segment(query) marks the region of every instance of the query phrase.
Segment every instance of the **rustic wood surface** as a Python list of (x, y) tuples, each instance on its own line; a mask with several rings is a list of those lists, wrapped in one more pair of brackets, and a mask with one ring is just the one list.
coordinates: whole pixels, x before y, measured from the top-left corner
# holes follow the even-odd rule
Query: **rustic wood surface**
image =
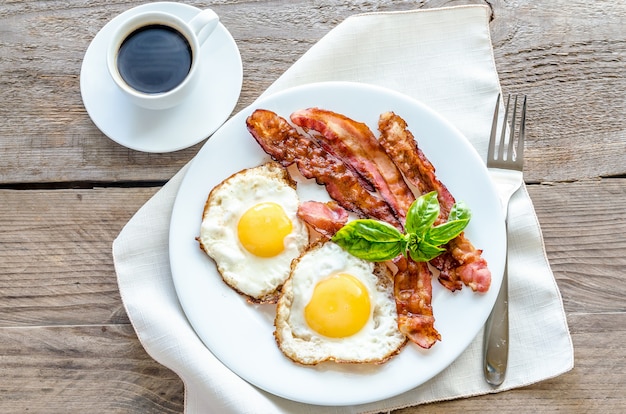
[[(88, 44), (102, 26), (120, 12), (143, 2), (120, 0), (2, 0), (0, 12), (0, 413), (81, 413), (85, 412), (176, 413), (183, 412), (183, 385), (177, 375), (148, 357), (132, 329), (119, 295), (111, 255), (111, 242), (138, 208), (199, 150), (200, 145), (170, 154), (145, 154), (126, 149), (105, 138), (91, 121), (82, 104), (79, 86), (80, 65)], [(244, 84), (237, 110), (246, 106), (328, 31), (350, 15), (361, 12), (403, 10), (485, 2), (492, 7), (491, 35), (503, 91), (529, 94), (526, 179), (541, 225), (550, 262), (560, 288), (575, 348), (575, 369), (563, 375), (531, 386), (502, 393), (405, 409), (396, 413), (439, 413), (462, 412), (514, 413), (522, 412), (617, 413), (626, 408), (626, 272), (626, 51), (626, 2), (610, 0), (426, 1), (286, 1), (218, 0), (186, 2), (198, 7), (213, 7), (238, 43), (244, 64)]]

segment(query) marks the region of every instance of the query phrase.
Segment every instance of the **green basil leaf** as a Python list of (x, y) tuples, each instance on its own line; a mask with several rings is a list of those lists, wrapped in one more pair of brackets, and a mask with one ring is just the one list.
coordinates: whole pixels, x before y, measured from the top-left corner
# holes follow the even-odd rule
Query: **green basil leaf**
[(381, 262), (393, 259), (402, 253), (401, 243), (383, 243), (367, 241), (363, 239), (354, 240), (353, 239), (348, 241), (344, 240), (340, 240), (335, 242), (341, 247), (355, 257), (372, 262)]
[(407, 251), (412, 259), (416, 261), (429, 261), (443, 253), (446, 248), (438, 247), (447, 243), (462, 232), (466, 227), (471, 217), (471, 212), (464, 202), (455, 203), (450, 211), (448, 222), (432, 227), (441, 212), (436, 192), (433, 191), (418, 198), (410, 207), (407, 213), (406, 234), (401, 233), (398, 229), (385, 222), (369, 219), (355, 220), (348, 223), (335, 234), (331, 240), (353, 255), (365, 260), (377, 262), (390, 260), (401, 254), (406, 255)]
[(449, 214), (448, 221), (463, 220), (471, 220), (471, 211), (464, 201), (459, 201), (454, 204)]
[(412, 260), (419, 262), (424, 262), (429, 261), (433, 259), (438, 256), (445, 251), (445, 249), (433, 245), (423, 240), (416, 246), (409, 247), (409, 254)]
[(331, 240), (353, 255), (359, 258), (370, 261), (381, 261), (390, 260), (396, 257), (406, 249), (406, 242), (403, 234), (392, 226), (386, 223), (369, 219), (350, 221), (334, 235)]
[(424, 236), (424, 239), (430, 243), (430, 244), (438, 246), (447, 243), (461, 233), (465, 229), (469, 222), (471, 217), (471, 213), (465, 202), (459, 202), (454, 204), (449, 214), (448, 221), (439, 225), (429, 229)]
[(405, 226), (408, 233), (423, 235), (434, 223), (438, 217), (440, 212), (440, 208), (436, 191), (433, 191), (417, 198), (408, 209)]
[(387, 223), (371, 219), (357, 219), (349, 222), (338, 231), (333, 238), (338, 237), (342, 238), (351, 237), (357, 237), (366, 239), (371, 241), (390, 242), (396, 242), (404, 239), (403, 234), (398, 229)]
[(449, 221), (432, 228), (428, 231), (424, 238), (430, 243), (437, 246), (445, 244), (457, 236), (465, 229), (469, 222), (469, 219)]

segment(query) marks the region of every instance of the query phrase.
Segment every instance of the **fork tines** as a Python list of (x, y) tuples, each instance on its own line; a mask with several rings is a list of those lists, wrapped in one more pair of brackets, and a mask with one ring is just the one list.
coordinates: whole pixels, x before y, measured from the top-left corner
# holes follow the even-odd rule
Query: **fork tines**
[[(521, 169), (523, 165), (523, 157), (525, 133), (526, 103), (526, 95), (519, 96), (514, 94), (513, 99), (512, 110), (510, 110), (511, 106), (511, 94), (508, 95), (499, 140), (496, 138), (498, 121), (498, 116), (500, 101), (500, 93), (497, 99), (493, 120), (487, 158), (488, 166), (494, 168), (510, 168), (513, 166)], [(521, 113), (519, 117), (517, 116), (518, 108), (518, 96), (521, 101)]]

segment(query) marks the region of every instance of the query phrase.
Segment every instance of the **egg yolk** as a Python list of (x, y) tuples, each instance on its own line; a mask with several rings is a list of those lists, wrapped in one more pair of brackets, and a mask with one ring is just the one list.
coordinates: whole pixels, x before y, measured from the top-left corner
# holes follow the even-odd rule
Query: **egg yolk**
[(255, 255), (261, 257), (272, 257), (277, 255), (284, 250), (284, 240), (287, 235), (291, 233), (293, 226), (291, 220), (287, 216), (284, 210), (279, 204), (272, 202), (268, 202), (255, 205), (244, 213), (239, 220), (237, 229), (239, 240), (246, 250)]
[(311, 298), (304, 311), (306, 321), (311, 328), (322, 335), (334, 338), (348, 337), (360, 331), (369, 319), (371, 306), (368, 291), (361, 281), (354, 276), (346, 273), (337, 273), (319, 282), (315, 287)]

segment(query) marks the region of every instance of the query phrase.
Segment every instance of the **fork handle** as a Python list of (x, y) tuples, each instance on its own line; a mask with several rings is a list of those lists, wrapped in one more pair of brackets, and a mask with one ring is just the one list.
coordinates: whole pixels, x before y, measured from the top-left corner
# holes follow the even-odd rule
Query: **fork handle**
[(500, 386), (504, 380), (506, 372), (508, 360), (509, 338), (508, 297), (508, 259), (505, 259), (504, 273), (500, 290), (493, 309), (485, 325), (483, 347), (483, 364), (484, 376), (487, 382), (494, 386)]

